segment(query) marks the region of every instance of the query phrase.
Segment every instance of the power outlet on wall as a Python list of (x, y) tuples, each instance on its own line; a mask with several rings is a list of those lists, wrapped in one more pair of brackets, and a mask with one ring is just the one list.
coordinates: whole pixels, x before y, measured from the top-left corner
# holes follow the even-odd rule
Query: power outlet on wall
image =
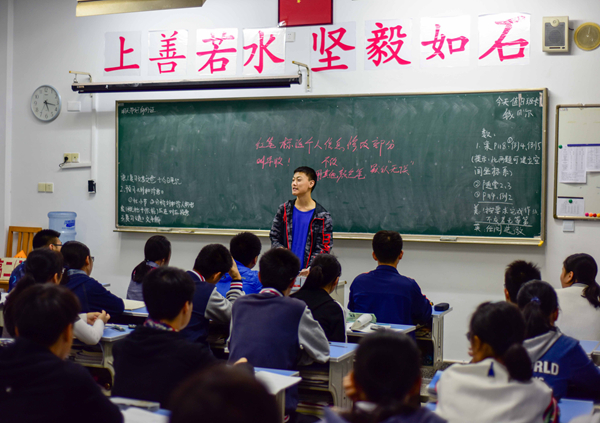
[(70, 153), (63, 153), (63, 163), (72, 163), (72, 154)]
[(79, 163), (79, 153), (71, 153), (71, 162), (74, 163)]

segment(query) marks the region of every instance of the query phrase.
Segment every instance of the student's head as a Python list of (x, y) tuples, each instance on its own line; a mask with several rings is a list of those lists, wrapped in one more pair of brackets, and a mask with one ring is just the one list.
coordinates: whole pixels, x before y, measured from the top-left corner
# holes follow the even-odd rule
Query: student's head
[(51, 284), (35, 284), (22, 292), (15, 305), (15, 323), (17, 336), (37, 343), (52, 350), (59, 358), (64, 359), (70, 350), (73, 337), (73, 324), (76, 320), (80, 309), (80, 305), (78, 299), (68, 288)]
[(373, 254), (373, 258), (381, 264), (396, 264), (396, 262), (402, 258), (403, 252), (402, 250), (403, 246), (402, 236), (397, 231), (389, 231), (383, 230), (376, 233), (372, 240)]
[(526, 338), (529, 339), (547, 333), (553, 326), (558, 317), (559, 307), (557, 295), (553, 287), (547, 282), (536, 280), (538, 281), (531, 281), (522, 286), (517, 296), (517, 303), (519, 308), (522, 312), (526, 323)]
[(341, 274), (341, 266), (335, 255), (325, 254), (321, 254), (316, 256), (311, 265), (309, 274), (306, 279), (305, 283), (303, 284), (302, 289), (307, 289), (311, 290), (318, 289), (324, 289), (330, 293), (335, 289)]
[(516, 304), (517, 295), (519, 290), (523, 284), (532, 280), (541, 280), (541, 274), (538, 266), (533, 263), (520, 260), (516, 260), (508, 265), (505, 272), (505, 294), (506, 300)]
[(156, 235), (149, 238), (146, 243), (144, 249), (144, 261), (138, 264), (132, 273), (132, 279), (136, 282), (141, 283), (148, 272), (154, 268), (147, 263), (149, 262), (153, 262), (160, 266), (168, 266), (171, 255), (171, 243), (167, 238), (161, 235)]
[(232, 257), (246, 267), (251, 268), (255, 265), (262, 248), (262, 245), (259, 238), (251, 232), (242, 232), (233, 237), (230, 242), (230, 250)]
[(267, 392), (264, 386), (260, 383), (247, 371), (236, 366), (231, 367), (221, 364), (212, 367), (188, 378), (173, 394), (169, 402), (172, 411), (170, 423), (193, 423), (202, 421), (208, 423), (275, 423), (280, 422), (274, 397)]
[(62, 245), (61, 252), (63, 256), (65, 269), (73, 269), (84, 270), (88, 275), (91, 273), (93, 266), (93, 260), (91, 256), (89, 248), (83, 243), (76, 241), (69, 241)]
[(49, 229), (45, 229), (35, 234), (32, 241), (33, 250), (46, 247), (51, 249), (60, 251), (62, 244), (59, 238), (60, 237), (60, 233), (54, 230)]
[(233, 260), (230, 253), (225, 246), (218, 244), (210, 244), (201, 249), (194, 263), (194, 270), (202, 275), (206, 281), (213, 282), (217, 281), (232, 268)]
[(283, 293), (291, 287), (300, 270), (300, 262), (297, 256), (288, 249), (280, 248), (273, 248), (265, 253), (261, 258), (259, 264), (260, 271), (258, 275), (262, 285), (266, 288), (273, 288)]
[(296, 196), (302, 195), (306, 193), (312, 193), (316, 187), (317, 181), (317, 176), (315, 170), (306, 166), (302, 166), (295, 169), (292, 182), (292, 194)]
[(401, 413), (410, 409), (408, 401), (411, 397), (419, 394), (421, 382), (421, 361), (420, 352), (414, 340), (403, 334), (388, 332), (382, 332), (365, 337), (360, 343), (355, 356), (354, 368), (348, 379), (354, 386), (360, 400), (365, 400), (377, 404), (374, 421), (382, 421), (393, 415)]
[(195, 290), (195, 286), (193, 280), (185, 271), (172, 267), (161, 267), (147, 274), (143, 281), (142, 286), (143, 296), (150, 318), (157, 321), (171, 322), (177, 319), (181, 320), (181, 329), (186, 326), (191, 316), (192, 302)]
[(505, 365), (511, 377), (518, 381), (529, 381), (532, 376), (532, 367), (530, 359), (522, 344), (525, 338), (525, 322), (518, 308), (513, 304), (506, 302), (485, 302), (478, 306), (471, 319), (467, 336), (470, 342), (473, 355), (473, 362), (478, 362), (488, 358), (494, 358)]
[(588, 254), (583, 253), (579, 253), (568, 256), (563, 263), (563, 267), (560, 278), (562, 287), (565, 288), (569, 287), (575, 283), (585, 284), (586, 286), (582, 293), (595, 308), (600, 308), (600, 303), (599, 299), (600, 293), (600, 286), (596, 283), (596, 278), (598, 271), (598, 267), (596, 262), (593, 257)]

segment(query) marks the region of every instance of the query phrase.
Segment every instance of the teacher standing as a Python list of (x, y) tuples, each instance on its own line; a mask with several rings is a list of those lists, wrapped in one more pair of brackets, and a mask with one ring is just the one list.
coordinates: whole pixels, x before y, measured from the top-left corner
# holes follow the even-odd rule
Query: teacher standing
[(293, 195), (297, 198), (280, 205), (274, 218), (270, 234), (272, 248), (284, 247), (289, 249), (299, 258), (302, 270), (306, 270), (317, 255), (330, 252), (333, 243), (332, 234), (332, 220), (328, 211), (312, 199), (312, 195), (317, 183), (317, 176), (315, 170), (309, 167), (303, 166), (295, 169), (291, 186)]

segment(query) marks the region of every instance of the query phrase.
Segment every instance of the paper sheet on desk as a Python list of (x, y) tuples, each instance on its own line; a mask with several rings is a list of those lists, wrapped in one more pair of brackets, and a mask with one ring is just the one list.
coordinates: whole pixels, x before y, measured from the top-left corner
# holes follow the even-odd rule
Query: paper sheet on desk
[(255, 373), (256, 379), (264, 385), (267, 390), (271, 395), (275, 395), (282, 390), (290, 387), (301, 381), (302, 377), (286, 376), (277, 374), (265, 371), (259, 371)]
[(559, 167), (558, 165), (559, 179), (560, 183), (587, 183), (586, 162), (586, 147), (566, 147), (559, 149)]
[(585, 205), (585, 200), (582, 198), (557, 197), (557, 214), (560, 216), (585, 216), (585, 211), (584, 213)]
[(124, 304), (124, 309), (127, 310), (133, 310), (141, 308), (145, 306), (145, 302), (141, 301), (125, 299), (123, 300)]
[(169, 423), (169, 417), (167, 416), (154, 413), (142, 409), (131, 407), (121, 412), (124, 418), (124, 423)]
[(385, 328), (389, 329), (392, 327), (389, 325), (384, 325), (371, 323), (367, 324), (364, 328), (358, 330), (352, 329), (352, 323), (347, 323), (346, 329), (349, 331), (364, 333), (372, 333), (377, 331), (379, 329), (374, 329), (375, 327), (378, 328)]

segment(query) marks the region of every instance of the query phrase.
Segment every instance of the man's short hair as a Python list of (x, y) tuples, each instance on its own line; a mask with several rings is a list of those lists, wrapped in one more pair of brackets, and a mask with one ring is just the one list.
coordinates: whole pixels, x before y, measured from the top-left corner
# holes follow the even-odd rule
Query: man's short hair
[(15, 325), (19, 337), (30, 340), (47, 347), (52, 346), (67, 327), (75, 322), (80, 311), (80, 304), (78, 298), (68, 288), (50, 283), (42, 283), (30, 286), (20, 294), (15, 304)]
[(396, 261), (402, 252), (403, 244), (402, 238), (399, 232), (382, 230), (382, 231), (377, 232), (373, 238), (372, 244), (373, 250), (379, 262), (388, 264)]
[(306, 166), (300, 166), (294, 170), (294, 174), (297, 173), (301, 173), (305, 174), (308, 178), (309, 181), (314, 181), (314, 184), (311, 190), (311, 194), (313, 192), (316, 187), (317, 183), (317, 176), (315, 170), (310, 167)]
[(178, 316), (186, 302), (192, 302), (195, 290), (195, 284), (191, 277), (183, 270), (172, 267), (161, 267), (148, 273), (142, 283), (142, 288), (143, 296), (150, 318), (157, 321), (164, 320), (171, 320)]
[(266, 288), (274, 288), (281, 292), (289, 288), (300, 271), (300, 262), (297, 256), (289, 250), (284, 248), (274, 248), (264, 253), (259, 262), (260, 272), (259, 270), (261, 284)]
[(53, 243), (54, 240), (59, 238), (61, 233), (54, 230), (48, 229), (44, 229), (34, 235), (32, 242), (33, 249), (36, 249), (46, 247)]
[(262, 245), (259, 238), (254, 234), (250, 232), (242, 232), (233, 237), (230, 242), (230, 251), (233, 258), (242, 264), (247, 267), (260, 253), (262, 248)]
[(505, 287), (507, 290), (511, 301), (516, 303), (518, 293), (522, 285), (532, 280), (541, 280), (541, 275), (539, 267), (534, 263), (521, 260), (516, 260), (508, 265), (505, 272)]
[(201, 249), (195, 261), (193, 268), (205, 278), (209, 278), (218, 272), (225, 273), (229, 272), (229, 271), (233, 265), (233, 260), (230, 253), (225, 246), (218, 244), (210, 244)]

